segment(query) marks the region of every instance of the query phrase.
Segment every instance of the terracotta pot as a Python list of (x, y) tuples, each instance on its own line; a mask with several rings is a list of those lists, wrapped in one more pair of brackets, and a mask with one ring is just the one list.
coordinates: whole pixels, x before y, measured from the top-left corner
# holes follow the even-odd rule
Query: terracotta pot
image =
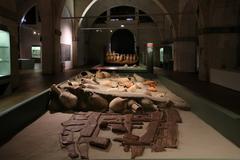
[(94, 93), (90, 94), (90, 95), (88, 99), (89, 103), (93, 109), (100, 110), (104, 109), (108, 109), (108, 101), (106, 99), (99, 95)]
[(123, 98), (118, 97), (116, 98), (115, 98), (110, 102), (109, 107), (112, 111), (119, 113), (123, 112), (124, 110), (127, 106), (127, 99), (123, 99)]

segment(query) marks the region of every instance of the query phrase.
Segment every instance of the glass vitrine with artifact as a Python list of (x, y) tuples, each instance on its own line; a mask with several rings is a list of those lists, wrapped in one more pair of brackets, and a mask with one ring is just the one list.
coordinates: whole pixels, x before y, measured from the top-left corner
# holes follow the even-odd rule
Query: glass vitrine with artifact
[(2, 30), (0, 30), (0, 78), (5, 76), (9, 76), (11, 73), (11, 62), (10, 58), (11, 60), (10, 51), (10, 36), (9, 32)]

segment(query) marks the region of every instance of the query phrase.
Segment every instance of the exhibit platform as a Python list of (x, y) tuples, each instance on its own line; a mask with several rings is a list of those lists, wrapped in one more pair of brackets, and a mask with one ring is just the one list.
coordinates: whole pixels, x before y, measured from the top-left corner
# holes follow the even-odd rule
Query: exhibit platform
[(238, 70), (233, 70), (219, 69), (211, 68), (210, 71), (210, 82), (214, 83), (221, 86), (234, 90), (240, 92), (240, 84), (239, 86), (240, 78), (240, 71)]
[[(179, 149), (168, 149), (164, 152), (151, 152), (151, 148), (146, 148), (142, 157), (138, 157), (137, 159), (205, 159), (229, 159), (234, 160), (240, 159), (240, 149), (224, 137), (194, 114), (192, 112), (180, 111), (180, 114), (183, 120), (183, 123), (179, 125)], [(66, 150), (62, 149), (59, 144), (59, 132), (62, 127), (60, 123), (67, 120), (71, 117), (71, 114), (58, 113), (54, 114), (50, 114), (47, 112), (33, 123), (20, 132), (6, 144), (0, 148), (0, 156), (2, 159), (23, 160), (29, 159), (34, 160), (42, 160), (46, 159), (57, 160), (69, 160)], [(112, 142), (109, 150), (102, 150), (90, 147), (89, 152), (89, 159), (131, 159), (131, 152), (124, 152), (122, 148), (118, 142)], [(115, 135), (110, 131), (101, 131), (99, 136), (108, 137), (112, 137)]]
[[(146, 149), (143, 156), (137, 159), (240, 159), (240, 139), (239, 135), (240, 131), (240, 115), (232, 112), (190, 91), (181, 85), (174, 82), (169, 79), (162, 76), (158, 76), (159, 81), (177, 95), (184, 99), (192, 108), (192, 112), (180, 111), (183, 123), (179, 125), (179, 149), (168, 149), (167, 152), (152, 153), (150, 149)], [(0, 115), (0, 123), (2, 127), (0, 136), (2, 140), (11, 133), (13, 134), (18, 133), (13, 137), (7, 143), (0, 147), (0, 157), (4, 159), (54, 159), (69, 159), (67, 156), (65, 151), (60, 148), (58, 140), (58, 135), (61, 128), (61, 122), (68, 120), (71, 114), (61, 113), (49, 114), (46, 109), (46, 105), (48, 101), (48, 97), (49, 91), (47, 90), (17, 105)], [(111, 151), (104, 151), (91, 148), (89, 157), (93, 159), (130, 159), (130, 153), (126, 153), (119, 149), (119, 143), (112, 142)], [(100, 135), (111, 136), (111, 132), (101, 132)], [(34, 122), (30, 124), (33, 120)]]
[(121, 72), (136, 73), (145, 73), (149, 72), (147, 70), (147, 66), (143, 65), (135, 66), (136, 65), (132, 66), (113, 66), (97, 65), (91, 68), (92, 71), (94, 71), (100, 70), (105, 71), (114, 72), (112, 71)]

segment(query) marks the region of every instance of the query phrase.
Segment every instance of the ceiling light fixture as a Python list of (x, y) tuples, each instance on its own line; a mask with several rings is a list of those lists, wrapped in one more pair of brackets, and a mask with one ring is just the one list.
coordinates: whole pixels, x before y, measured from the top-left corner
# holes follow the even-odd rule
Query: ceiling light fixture
[(129, 21), (133, 21), (133, 18), (128, 18), (125, 20)]

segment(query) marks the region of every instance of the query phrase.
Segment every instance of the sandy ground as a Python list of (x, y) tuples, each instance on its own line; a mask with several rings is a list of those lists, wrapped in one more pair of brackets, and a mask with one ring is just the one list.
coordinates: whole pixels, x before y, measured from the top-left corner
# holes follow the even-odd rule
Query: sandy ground
[[(178, 149), (167, 149), (167, 152), (154, 153), (149, 149), (145, 149), (144, 155), (138, 159), (176, 159), (178, 158), (183, 159), (192, 158), (190, 159), (198, 158), (202, 159), (206, 158), (211, 159), (240, 159), (240, 149), (225, 138), (191, 112), (180, 111), (183, 121), (183, 123), (179, 125), (179, 133), (180, 131), (179, 140), (180, 140)], [(70, 118), (71, 114), (58, 113), (54, 114), (47, 113), (20, 132), (7, 143), (0, 148), (0, 159), (5, 160), (47, 160), (45, 159), (54, 160), (68, 160), (67, 152), (61, 149), (58, 140), (58, 134), (61, 128), (60, 123)], [(90, 159), (130, 159), (131, 155), (128, 153), (123, 152), (123, 148), (118, 143), (112, 142), (111, 147), (106, 151), (98, 150), (94, 148), (91, 148), (89, 154)], [(115, 136), (110, 131), (100, 132), (100, 136), (111, 137)], [(142, 134), (138, 129), (137, 134)]]

